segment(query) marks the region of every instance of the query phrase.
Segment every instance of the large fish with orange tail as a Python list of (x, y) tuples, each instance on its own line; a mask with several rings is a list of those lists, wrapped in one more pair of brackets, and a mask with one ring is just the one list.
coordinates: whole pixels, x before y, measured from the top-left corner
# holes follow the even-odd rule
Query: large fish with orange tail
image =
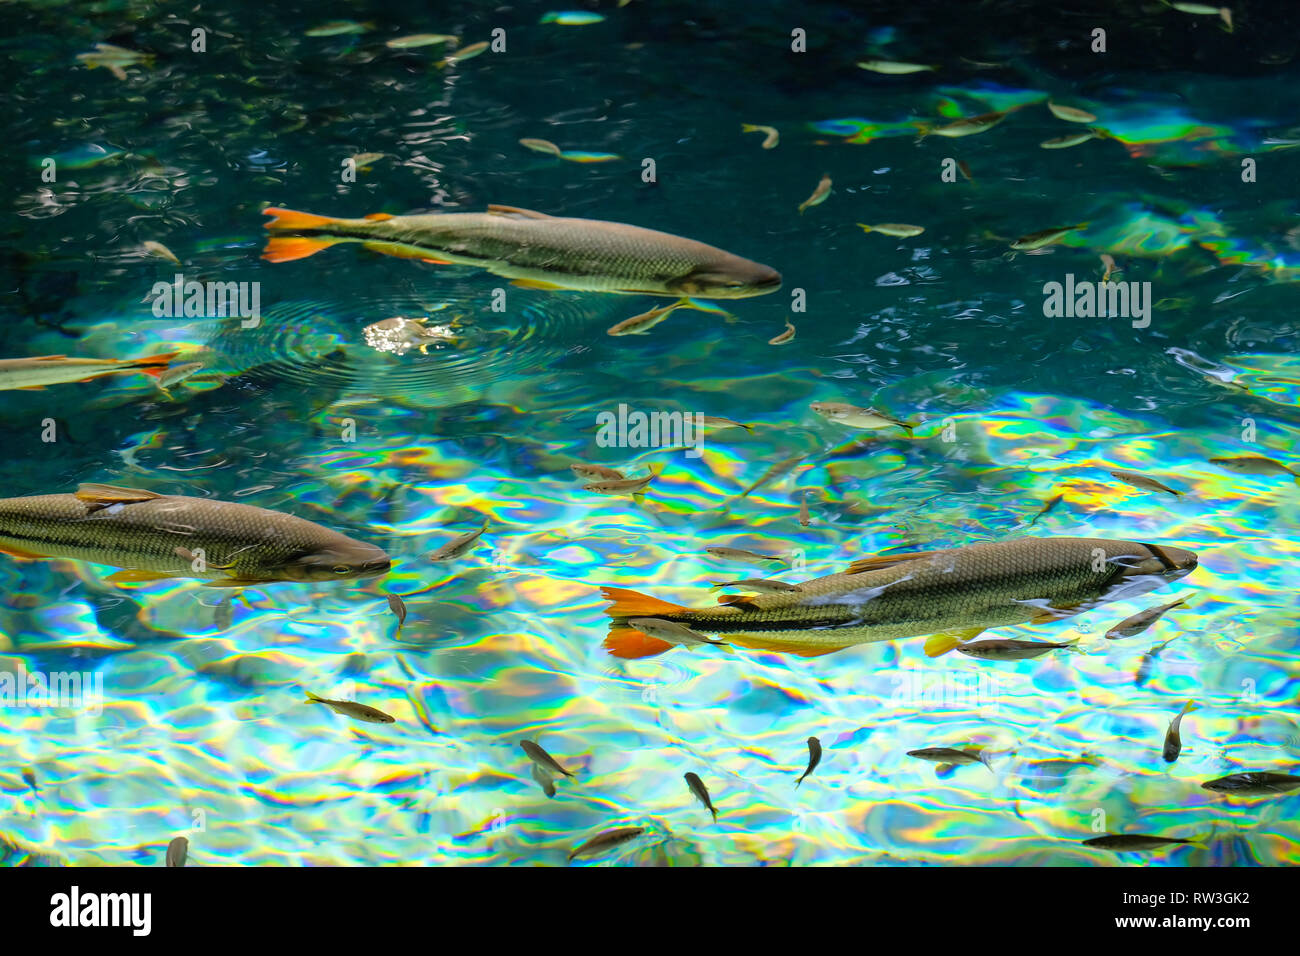
[(633, 618), (656, 618), (722, 637), (729, 644), (812, 657), (835, 652), (851, 645), (935, 634), (926, 647), (933, 657), (989, 628), (1052, 621), (1104, 603), (1141, 594), (1190, 573), (1198, 565), (1195, 553), (1180, 548), (1105, 539), (1058, 537), (980, 543), (951, 549), (873, 557), (854, 562), (847, 571), (800, 583), (798, 592), (758, 594), (718, 607), (688, 608), (619, 588), (602, 588), (612, 620), (605, 646), (614, 656), (629, 658), (653, 656), (674, 646), (628, 625)]
[(781, 287), (781, 276), (774, 269), (693, 240), (622, 223), (558, 217), (508, 206), (490, 205), (486, 213), (454, 213), (395, 216), (377, 213), (360, 219), (333, 218), (271, 207), (263, 211), (276, 218), (265, 224), (271, 234), (263, 258), (276, 263), (304, 258), (339, 242), (359, 242), (375, 252), (436, 263), (477, 266), (523, 287), (706, 298), (742, 298), (774, 292)]
[(52, 385), (86, 381), (103, 376), (122, 373), (138, 372), (158, 379), (179, 353), (171, 352), (141, 358), (124, 360), (79, 358), (57, 355), (9, 359), (0, 359), (0, 390), (39, 389)]

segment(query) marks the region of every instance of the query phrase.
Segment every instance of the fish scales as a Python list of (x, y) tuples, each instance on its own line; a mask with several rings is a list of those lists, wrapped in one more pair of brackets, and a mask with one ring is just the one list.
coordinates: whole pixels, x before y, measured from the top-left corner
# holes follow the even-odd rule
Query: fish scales
[(334, 219), (287, 227), (273, 221), (267, 225), (275, 234), (328, 238), (402, 246), (451, 263), (479, 267), (508, 278), (557, 283), (570, 289), (688, 296), (700, 292), (691, 282), (691, 276), (730, 274), (753, 277), (765, 292), (780, 285), (780, 277), (771, 269), (695, 240), (621, 223), (550, 216), (523, 211), (425, 214), (373, 219)]
[[(243, 504), (182, 496), (163, 496), (144, 501), (104, 505), (86, 502), (69, 493), (0, 499), (0, 546), (44, 556), (68, 558), (159, 573), (175, 572), (186, 577), (258, 579), (266, 569), (282, 566), (296, 557), (340, 545), (356, 545), (349, 539), (295, 516)], [(194, 571), (191, 560), (176, 554), (178, 546), (192, 553), (202, 550), (206, 569)]]
[[(1125, 573), (1120, 558), (1154, 575), (1166, 566), (1148, 546), (1132, 542), (1083, 538), (1025, 538), (1003, 542), (989, 542), (940, 551), (926, 557), (886, 567), (854, 574), (841, 573), (802, 582), (798, 594), (760, 594), (747, 599), (747, 605), (710, 607), (655, 615), (711, 633), (751, 633), (773, 641), (788, 641), (810, 647), (832, 647), (902, 638), (975, 627), (989, 628), (1025, 623), (1045, 612), (1043, 605), (1049, 601), (1056, 607), (1078, 606), (1097, 600)], [(1101, 571), (1094, 570), (1093, 549), (1102, 549), (1107, 558)]]

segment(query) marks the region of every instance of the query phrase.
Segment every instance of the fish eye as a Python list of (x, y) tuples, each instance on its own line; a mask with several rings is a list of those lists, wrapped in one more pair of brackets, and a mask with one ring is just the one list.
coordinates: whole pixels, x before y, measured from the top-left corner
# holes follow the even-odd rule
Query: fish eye
[(347, 573), (352, 569), (348, 566), (344, 565), (337, 565), (332, 568), (334, 573), (341, 574)]

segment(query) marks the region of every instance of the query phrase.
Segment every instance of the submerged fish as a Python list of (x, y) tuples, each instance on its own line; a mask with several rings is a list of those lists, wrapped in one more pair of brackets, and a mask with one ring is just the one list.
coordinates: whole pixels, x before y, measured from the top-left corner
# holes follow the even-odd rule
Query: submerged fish
[(1096, 121), (1097, 116), (1084, 110), (1055, 103), (1049, 100), (1046, 105), (1051, 112), (1058, 118), (1069, 122), (1088, 123)]
[(805, 528), (809, 527), (811, 521), (808, 502), (808, 496), (806, 492), (801, 499), (799, 514), (798, 519), (800, 525)]
[(659, 476), (662, 470), (662, 466), (658, 464), (652, 464), (648, 466), (650, 473), (642, 478), (602, 480), (582, 485), (582, 490), (605, 496), (618, 496), (629, 495), (639, 503), (643, 500), (645, 490), (652, 481)]
[(858, 61), (857, 66), (862, 69), (886, 75), (904, 75), (919, 72), (936, 70), (934, 66), (929, 65), (882, 60), (874, 60)]
[(1125, 619), (1107, 631), (1104, 637), (1109, 640), (1131, 637), (1141, 633), (1147, 629), (1157, 621), (1168, 611), (1186, 603), (1184, 598), (1155, 607), (1145, 609)]
[(807, 743), (809, 751), (809, 761), (806, 769), (796, 782), (796, 789), (800, 785), (805, 778), (813, 772), (820, 762), (822, 755), (822, 749), (821, 744), (818, 738), (814, 736), (807, 739)]
[(698, 775), (692, 772), (686, 772), (684, 778), (691, 792), (710, 812), (716, 824), (718, 812), (712, 803), (708, 790)]
[(410, 49), (433, 45), (439, 45), (458, 42), (458, 38), (454, 35), (424, 34), (415, 34), (402, 36), (388, 40), (385, 45), (393, 49)]
[(1284, 794), (1300, 788), (1300, 776), (1276, 772), (1255, 771), (1232, 774), (1202, 783), (1200, 787), (1213, 791), (1232, 794), (1253, 795)]
[(926, 748), (906, 752), (908, 756), (936, 764), (936, 773), (940, 775), (956, 765), (981, 764), (992, 772), (992, 768), (988, 762), (989, 756), (977, 748), (964, 749), (945, 748)]
[(740, 497), (744, 497), (771, 481), (788, 472), (806, 457), (805, 455), (796, 455), (778, 462), (769, 467), (759, 479), (742, 491)]
[(532, 138), (520, 138), (519, 143), (529, 149), (538, 152), (558, 156), (561, 154), (560, 148), (555, 144), (547, 140)]
[(253, 506), (211, 499), (168, 495), (101, 484), (81, 484), (75, 494), (56, 494), (0, 499), (0, 551), (22, 558), (69, 558), (124, 568), (107, 579), (115, 583), (181, 578), (208, 579), (210, 586), (238, 586), (286, 581), (348, 580), (372, 577), (389, 571), (390, 558), (380, 549), (300, 518)]
[(977, 659), (1007, 661), (1014, 661), (1038, 658), (1054, 650), (1063, 649), (1075, 650), (1078, 638), (1063, 642), (1042, 642), (1012, 639), (990, 639), (963, 643), (956, 635), (944, 634), (928, 639), (923, 649), (927, 656), (936, 657), (955, 649), (960, 653)]
[(337, 713), (363, 722), (374, 723), (395, 723), (395, 718), (375, 708), (353, 701), (333, 700), (320, 697), (309, 691), (305, 691), (307, 702), (324, 704)]
[(184, 867), (187, 859), (189, 841), (186, 837), (178, 836), (169, 842), (165, 855), (165, 867)]
[(704, 635), (694, 631), (682, 624), (655, 618), (633, 618), (628, 620), (629, 627), (658, 641), (681, 646), (711, 645), (718, 646), (725, 646), (725, 642), (711, 639)]
[(832, 185), (832, 181), (829, 175), (824, 174), (818, 184), (814, 191), (809, 198), (799, 205), (798, 211), (801, 215), (808, 207), (819, 205), (824, 202), (831, 192)]
[(886, 223), (871, 225), (857, 223), (855, 224), (866, 232), (874, 232), (898, 238), (906, 238), (919, 235), (925, 231), (924, 227), (906, 224), (892, 223)]
[(1043, 505), (1042, 507), (1029, 522), (1029, 526), (1033, 526), (1041, 518), (1050, 513), (1053, 509), (1059, 505), (1064, 498), (1064, 494), (1057, 494)]
[(570, 468), (579, 479), (590, 481), (615, 481), (624, 480), (626, 476), (621, 471), (603, 466), (583, 463), (569, 466)]
[(1104, 138), (1098, 130), (1089, 130), (1084, 132), (1076, 133), (1043, 141), (1039, 144), (1041, 149), (1059, 149), (1070, 148), (1095, 139)]
[(373, 23), (360, 23), (350, 20), (342, 20), (338, 21), (331, 21), (309, 29), (304, 34), (310, 37), (329, 37), (345, 35), (361, 34), (373, 29)]
[(615, 337), (619, 336), (648, 334), (649, 330), (655, 327), (662, 322), (675, 311), (688, 303), (683, 300), (664, 306), (658, 307), (618, 322), (607, 330), (607, 334)]
[(1171, 642), (1181, 635), (1177, 634), (1172, 637), (1148, 650), (1140, 660), (1135, 675), (1135, 684), (1140, 687), (1149, 679), (1152, 666), (1159, 655)]
[(893, 418), (870, 408), (857, 407), (850, 404), (837, 402), (814, 402), (809, 406), (811, 410), (832, 422), (854, 428), (872, 430), (879, 430), (894, 426), (902, 428), (911, 436), (916, 424)]
[(539, 764), (533, 764), (531, 768), (531, 774), (533, 778), (539, 785), (548, 798), (554, 798), (556, 791), (554, 784), (554, 778), (551, 773)]
[(1208, 459), (1210, 463), (1234, 472), (1243, 474), (1266, 475), (1290, 475), (1300, 484), (1300, 474), (1284, 463), (1262, 456), (1241, 456), (1237, 457), (1221, 457)]
[(549, 772), (556, 773), (567, 777), (576, 778), (576, 774), (565, 769), (544, 749), (538, 744), (531, 740), (522, 740), (519, 745), (523, 751), (535, 765)]
[(795, 593), (801, 590), (800, 586), (769, 579), (745, 579), (728, 582), (718, 582), (710, 587), (710, 591), (732, 588), (739, 588), (758, 593)]
[(489, 41), (480, 41), (459, 49), (454, 53), (433, 64), (439, 69), (443, 69), (457, 65), (461, 62), (475, 57), (487, 51), (490, 46)]
[(395, 634), (399, 636), (407, 616), (407, 609), (404, 602), (400, 596), (393, 594), (387, 594), (387, 602), (390, 609), (398, 620), (398, 625)]
[(1145, 490), (1167, 493), (1179, 498), (1183, 493), (1172, 488), (1155, 479), (1138, 473), (1125, 471), (1109, 471), (1111, 476), (1129, 485)]
[(1184, 844), (1202, 845), (1199, 840), (1163, 837), (1139, 834), (1108, 834), (1082, 841), (1082, 845), (1119, 852), (1126, 852), (1159, 849), (1168, 846)]
[(1126, 599), (1188, 574), (1197, 566), (1196, 554), (1179, 548), (1108, 539), (1057, 537), (985, 542), (958, 548), (869, 558), (853, 563), (847, 572), (802, 582), (798, 593), (754, 595), (742, 606), (688, 608), (619, 588), (604, 587), (612, 631), (604, 646), (617, 657), (645, 657), (671, 647), (627, 627), (628, 618), (645, 617), (674, 621), (745, 647), (813, 657), (858, 644), (953, 632), (970, 641), (983, 629), (1057, 619), (1065, 609), (1074, 614), (1110, 601)]
[(484, 519), (483, 525), (474, 531), (463, 533), (430, 553), (425, 557), (432, 562), (439, 562), (452, 560), (465, 554), (471, 549), (488, 527), (488, 520)]
[(742, 124), (742, 132), (746, 133), (755, 132), (761, 132), (766, 134), (761, 146), (764, 150), (769, 150), (776, 147), (779, 143), (779, 132), (774, 127), (761, 125)]
[(158, 257), (167, 259), (179, 265), (181, 264), (179, 258), (167, 247), (158, 241), (148, 240), (142, 243), (142, 247), (151, 254)]
[(1182, 746), (1180, 731), (1182, 718), (1197, 708), (1193, 701), (1189, 700), (1171, 722), (1167, 730), (1162, 752), (1162, 756), (1165, 762), (1172, 763), (1176, 761), (1181, 754)]
[(710, 547), (705, 549), (708, 554), (720, 560), (738, 562), (763, 567), (773, 564), (784, 567), (789, 565), (789, 560), (779, 555), (769, 555), (747, 550), (724, 547)]
[(102, 376), (137, 371), (157, 379), (163, 375), (171, 361), (178, 356), (179, 352), (170, 352), (143, 358), (126, 360), (71, 358), (65, 355), (54, 355), (26, 358), (0, 359), (0, 390), (41, 389), (50, 385), (89, 381)]
[(793, 340), (796, 334), (796, 328), (787, 318), (785, 331), (778, 334), (768, 341), (768, 345), (780, 345), (785, 344)]
[(711, 298), (740, 298), (771, 293), (781, 287), (781, 275), (769, 267), (687, 238), (620, 223), (558, 217), (512, 207), (491, 205), (486, 213), (454, 213), (402, 216), (379, 214), (365, 219), (338, 219), (275, 208), (263, 210), (275, 218), (265, 225), (272, 233), (262, 258), (278, 263), (303, 258), (339, 242), (360, 242), (372, 250), (394, 256), (478, 267), (527, 287)]
[(987, 131), (1002, 122), (1013, 111), (1009, 109), (960, 119), (938, 127), (923, 127), (922, 135), (932, 134), (950, 138), (962, 137)]
[(730, 427), (738, 427), (750, 432), (753, 432), (753, 426), (745, 424), (739, 422), (725, 417), (704, 415), (701, 420), (707, 426), (723, 428)]
[(646, 832), (647, 828), (638, 826), (612, 829), (598, 834), (571, 851), (568, 856), (569, 860), (590, 856), (637, 838)]
[(1035, 250), (1055, 243), (1072, 231), (1084, 228), (1088, 224), (1082, 223), (1063, 227), (1056, 227), (1042, 230), (1025, 235), (1011, 242), (1010, 249), (1024, 251)]

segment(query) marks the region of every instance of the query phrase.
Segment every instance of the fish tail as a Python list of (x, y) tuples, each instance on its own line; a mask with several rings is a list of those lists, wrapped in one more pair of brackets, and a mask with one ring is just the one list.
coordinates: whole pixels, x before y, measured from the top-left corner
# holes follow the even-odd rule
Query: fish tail
[(683, 606), (667, 602), (630, 590), (606, 586), (600, 589), (605, 600), (612, 602), (606, 613), (615, 620), (637, 617), (661, 617), (665, 615), (678, 616), (684, 613), (689, 613), (689, 609)]
[(899, 422), (900, 427), (904, 428), (910, 438), (914, 433), (914, 428), (920, 423)]
[(925, 641), (924, 652), (928, 657), (937, 657), (949, 653), (962, 643), (960, 637), (949, 633), (934, 634)]
[[(325, 236), (271, 236), (261, 258), (273, 262), (285, 262), (308, 257), (342, 240), (337, 238)], [(274, 232), (294, 232), (327, 228), (339, 221), (333, 218), (274, 207), (269, 207), (262, 212), (275, 218), (265, 224), (265, 228)]]
[(865, 232), (869, 232), (873, 231), (872, 226), (866, 224), (860, 223), (855, 224)]
[(1187, 714), (1199, 709), (1201, 708), (1194, 701), (1189, 699), (1185, 704), (1181, 712), (1183, 714)]
[(659, 477), (662, 472), (664, 467), (662, 463), (649, 463), (647, 467), (652, 477), (655, 478)]
[(652, 637), (636, 629), (612, 624), (602, 646), (613, 656), (624, 659), (633, 659), (654, 656), (670, 649), (674, 645)]
[(306, 698), (306, 702), (322, 702), (325, 700), (309, 690), (305, 690)]

